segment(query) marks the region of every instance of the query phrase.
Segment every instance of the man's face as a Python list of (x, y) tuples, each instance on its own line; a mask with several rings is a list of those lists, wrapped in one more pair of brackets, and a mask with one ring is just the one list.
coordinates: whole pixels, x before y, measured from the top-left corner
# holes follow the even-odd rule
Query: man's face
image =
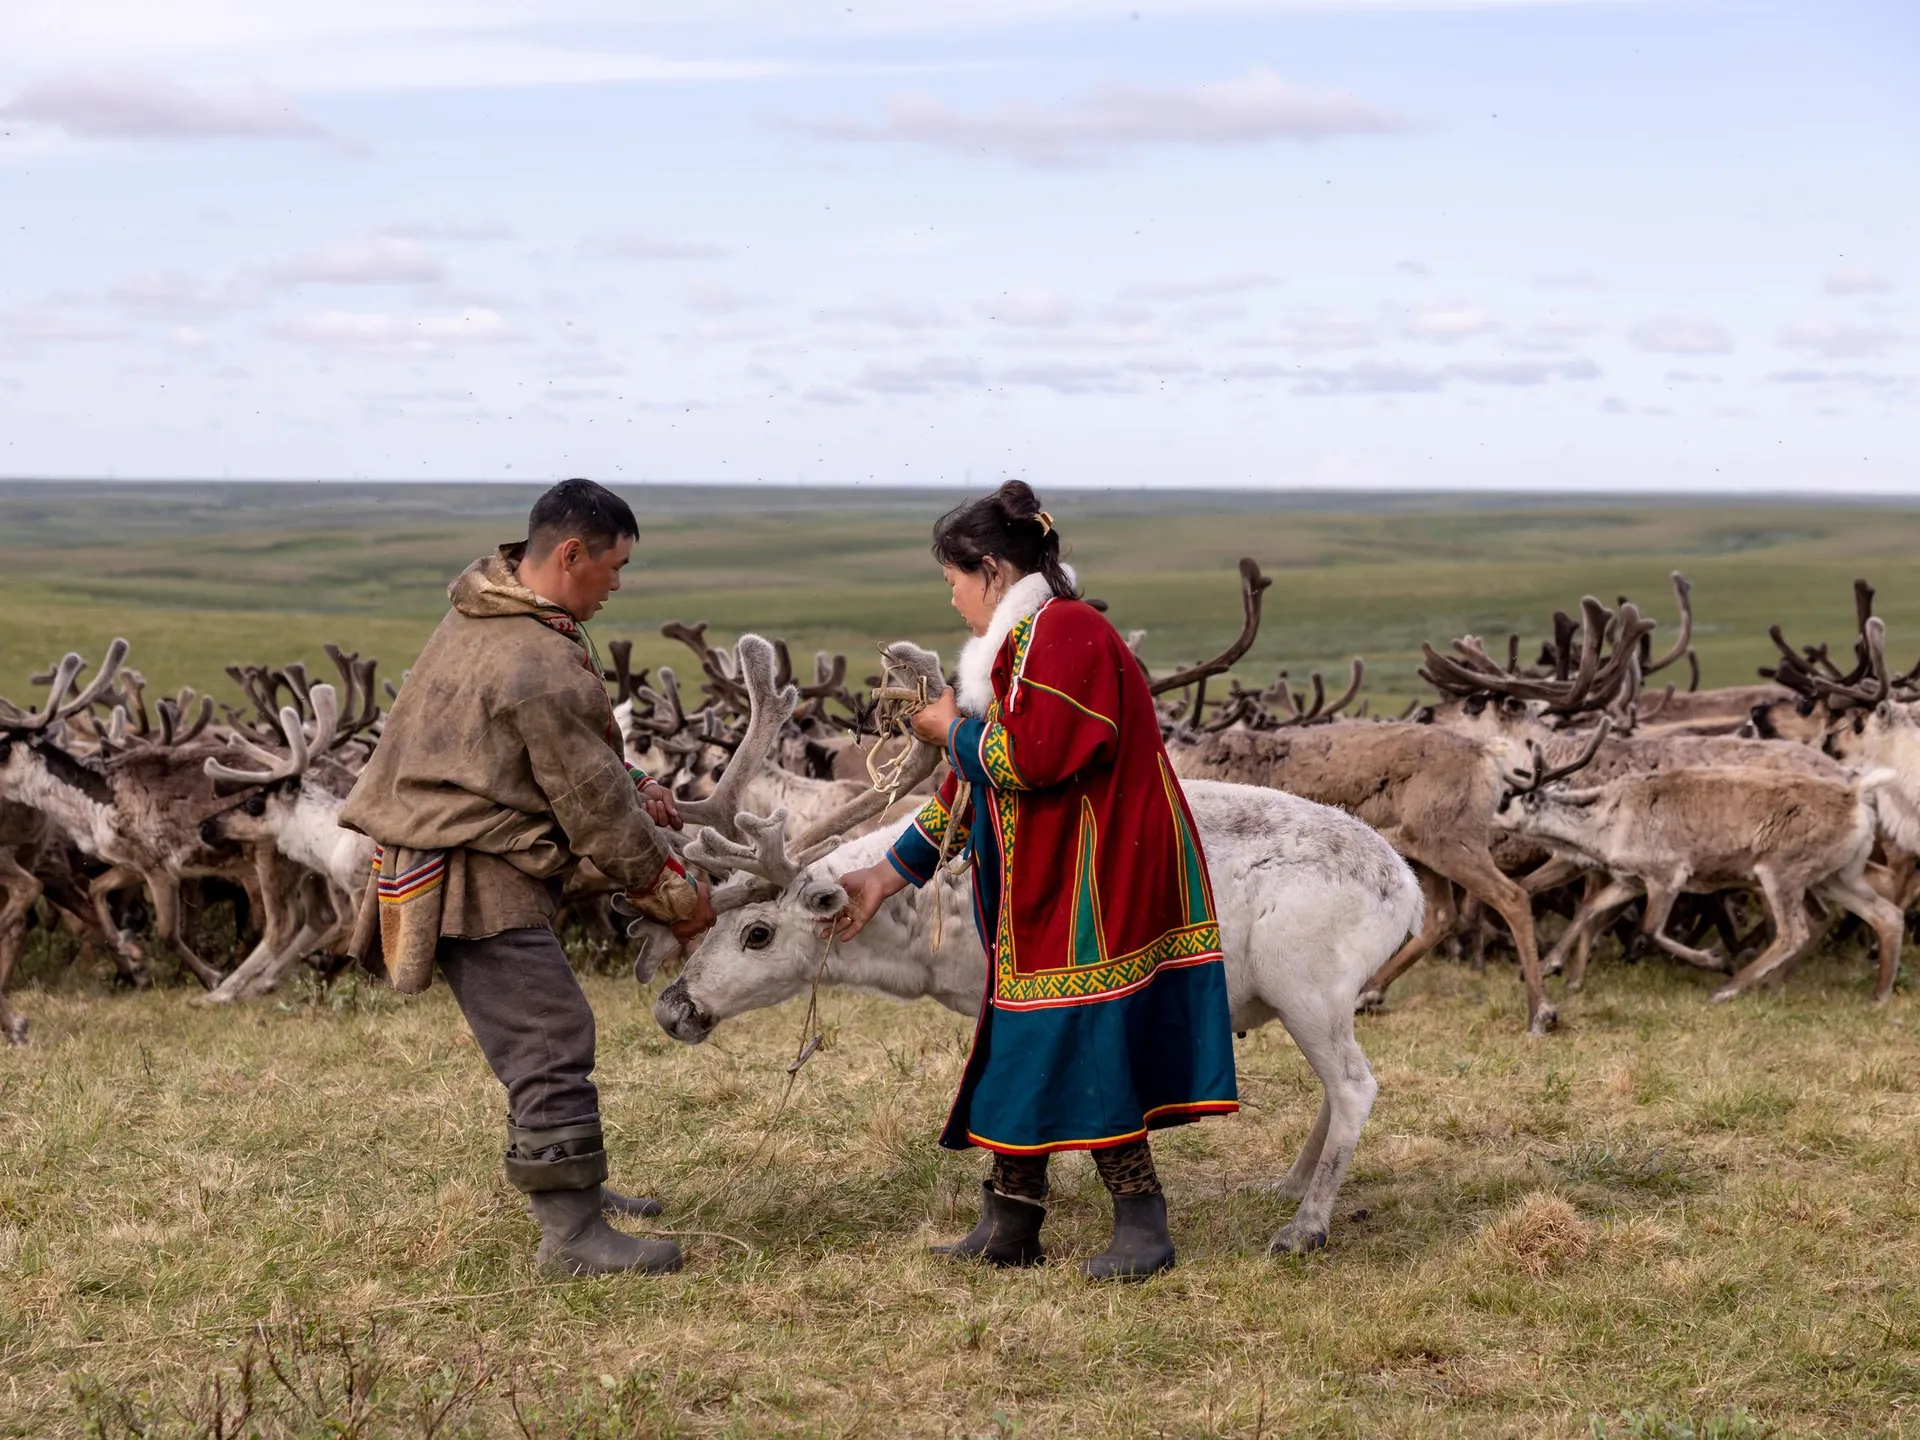
[(555, 588), (562, 592), (549, 597), (580, 621), (591, 620), (604, 605), (609, 595), (619, 589), (621, 572), (633, 555), (634, 538), (624, 536), (594, 556), (582, 540), (570, 538), (557, 547), (553, 557), (558, 574)]

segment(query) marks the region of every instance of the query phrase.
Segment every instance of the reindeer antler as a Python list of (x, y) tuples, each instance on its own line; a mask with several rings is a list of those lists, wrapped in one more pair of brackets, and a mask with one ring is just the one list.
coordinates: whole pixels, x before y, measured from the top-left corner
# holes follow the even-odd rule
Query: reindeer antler
[(68, 652), (55, 667), (46, 706), (38, 711), (21, 711), (10, 702), (0, 699), (0, 727), (21, 732), (38, 732), (76, 712), (88, 709), (108, 691), (128, 652), (128, 641), (117, 637), (111, 643), (98, 671), (91, 682), (70, 700), (64, 699), (86, 664), (78, 653)]
[[(1249, 556), (1239, 562), (1243, 607), (1243, 627), (1237, 639), (1213, 659), (1177, 672), (1170, 676), (1150, 683), (1150, 691), (1154, 696), (1191, 685), (1208, 677), (1224, 673), (1250, 649), (1256, 639), (1261, 619), (1262, 597), (1273, 581), (1263, 575), (1257, 562)], [(1200, 718), (1196, 708), (1195, 721)]]
[(1573, 774), (1589, 765), (1612, 730), (1612, 718), (1603, 716), (1582, 753), (1573, 761), (1563, 766), (1551, 768), (1547, 766), (1542, 746), (1537, 741), (1530, 744), (1534, 764), (1531, 769), (1521, 769), (1505, 774), (1506, 788), (1497, 807), (1503, 814), (1513, 799), (1532, 793)]
[(312, 685), (309, 691), (314, 717), (311, 740), (303, 725), (299, 712), (291, 706), (282, 707), (278, 716), (279, 728), (288, 750), (284, 756), (254, 743), (237, 732), (229, 738), (229, 746), (244, 757), (266, 768), (262, 770), (244, 770), (209, 757), (204, 764), (205, 773), (214, 780), (241, 785), (265, 785), (302, 776), (309, 766), (311, 754), (324, 751), (331, 743), (338, 721), (338, 698), (332, 685), (321, 683)]

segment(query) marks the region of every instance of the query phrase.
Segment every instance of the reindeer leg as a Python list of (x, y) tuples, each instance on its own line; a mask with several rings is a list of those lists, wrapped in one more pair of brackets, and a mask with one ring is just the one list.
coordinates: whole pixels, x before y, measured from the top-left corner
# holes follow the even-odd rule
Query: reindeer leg
[(1666, 934), (1665, 929), (1679, 892), (1680, 878), (1671, 876), (1657, 880), (1649, 879), (1647, 883), (1648, 902), (1641, 923), (1641, 932), (1661, 949), (1695, 967), (1722, 973), (1728, 973), (1732, 967), (1726, 959), (1711, 952), (1690, 947)]
[(198, 956), (187, 942), (185, 935), (185, 916), (177, 878), (170, 876), (156, 877), (148, 876), (148, 889), (154, 903), (156, 934), (173, 948), (192, 972), (209, 991), (217, 988), (223, 978), (221, 973)]
[(14, 1045), (25, 1044), (29, 1023), (12, 1008), (6, 997), (6, 988), (26, 937), (26, 922), (42, 891), (41, 882), (4, 850), (0, 850), (0, 888), (5, 890), (6, 902), (0, 909), (0, 1038)]
[(247, 995), (257, 976), (270, 965), (287, 944), (293, 928), (286, 905), (291, 867), (269, 843), (251, 845), (253, 863), (249, 895), (258, 894), (252, 913), (262, 926), (261, 938), (231, 974), (219, 982), (205, 998), (207, 1004), (228, 1004)]
[(1405, 942), (1381, 970), (1372, 977), (1356, 1001), (1356, 1010), (1373, 1010), (1383, 1005), (1386, 991), (1392, 982), (1423, 957), (1453, 928), (1456, 915), (1451, 883), (1426, 866), (1415, 861), (1414, 866), (1423, 894), (1425, 906), (1423, 924), (1419, 933)]
[(145, 951), (134, 937), (120, 928), (112, 912), (109, 898), (117, 891), (144, 885), (144, 877), (131, 866), (117, 865), (91, 881), (89, 892), (100, 929), (113, 951), (120, 977), (136, 988), (145, 990), (151, 982)]
[(1757, 873), (1767, 908), (1774, 921), (1774, 939), (1765, 951), (1712, 994), (1712, 999), (1718, 1002), (1735, 998), (1794, 959), (1812, 943), (1813, 937), (1806, 913), (1803, 893), (1789, 890), (1779, 876), (1769, 869)]
[(1555, 950), (1556, 957), (1571, 949), (1574, 960), (1566, 975), (1568, 990), (1582, 989), (1590, 956), (1593, 936), (1607, 921), (1613, 912), (1639, 895), (1642, 889), (1636, 880), (1620, 879), (1604, 880), (1597, 872), (1590, 880), (1588, 893)]
[(1546, 998), (1529, 899), (1524, 889), (1499, 870), (1485, 848), (1460, 850), (1450, 876), (1469, 894), (1497, 912), (1506, 923), (1519, 956), (1529, 1016), (1529, 1034), (1544, 1035), (1558, 1023), (1557, 1009)]
[(308, 872), (300, 875), (295, 888), (289, 894), (288, 910), (298, 918), (299, 928), (277, 951), (270, 961), (247, 985), (244, 993), (250, 997), (265, 995), (276, 989), (298, 963), (335, 933), (337, 927), (327, 912), (324, 888), (319, 877)]
[(1323, 1083), (1325, 1093), (1321, 1113), (1309, 1142), (1280, 1188), (1303, 1184), (1300, 1203), (1293, 1219), (1276, 1234), (1268, 1253), (1299, 1254), (1322, 1248), (1326, 1242), (1331, 1211), (1378, 1090), (1366, 1056), (1354, 1036), (1352, 1014), (1341, 1005), (1328, 1005), (1322, 996), (1308, 992), (1281, 1007), (1281, 1021)]
[(1878, 962), (1874, 1001), (1885, 1004), (1891, 997), (1905, 931), (1904, 914), (1863, 877), (1835, 876), (1822, 883), (1814, 892), (1831, 906), (1846, 910), (1860, 917), (1874, 929)]
[(1584, 867), (1563, 857), (1554, 857), (1543, 863), (1518, 881), (1530, 896), (1536, 896), (1569, 883), (1581, 875)]

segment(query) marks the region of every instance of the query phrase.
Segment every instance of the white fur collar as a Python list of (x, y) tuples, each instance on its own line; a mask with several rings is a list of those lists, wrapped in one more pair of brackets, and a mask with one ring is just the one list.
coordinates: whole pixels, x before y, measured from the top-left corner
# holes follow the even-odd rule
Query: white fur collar
[[(983, 717), (994, 698), (991, 679), (994, 663), (1002, 646), (1014, 627), (1024, 618), (1038, 611), (1054, 594), (1044, 574), (1036, 572), (1022, 577), (999, 602), (987, 632), (966, 642), (958, 663), (957, 705), (965, 714)], [(1078, 584), (1070, 566), (1062, 566), (1069, 581)]]

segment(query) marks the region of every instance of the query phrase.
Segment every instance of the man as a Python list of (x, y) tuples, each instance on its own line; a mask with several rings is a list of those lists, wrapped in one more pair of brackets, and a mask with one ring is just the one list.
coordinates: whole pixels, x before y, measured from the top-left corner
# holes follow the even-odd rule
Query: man
[(633, 512), (616, 495), (591, 481), (573, 478), (552, 487), (533, 505), (527, 539), (474, 562), (448, 589), (453, 605), (414, 664), (373, 755), (346, 802), (341, 823), (378, 841), (378, 858), (352, 947), (364, 963), (380, 959), (396, 989), (424, 990), (437, 963), (487, 1060), (509, 1095), (507, 1179), (526, 1194), (542, 1233), (536, 1262), (557, 1274), (677, 1270), (681, 1252), (671, 1241), (638, 1239), (607, 1226), (601, 1210), (656, 1215), (659, 1206), (604, 1190), (607, 1165), (595, 1085), (595, 1019), (551, 927), (561, 886), (574, 869), (588, 865), (623, 891), (634, 907), (690, 940), (714, 921), (705, 885), (695, 888), (654, 827), (680, 824), (668, 791), (627, 767), (596, 654), (582, 626), (618, 587), (638, 534)]

